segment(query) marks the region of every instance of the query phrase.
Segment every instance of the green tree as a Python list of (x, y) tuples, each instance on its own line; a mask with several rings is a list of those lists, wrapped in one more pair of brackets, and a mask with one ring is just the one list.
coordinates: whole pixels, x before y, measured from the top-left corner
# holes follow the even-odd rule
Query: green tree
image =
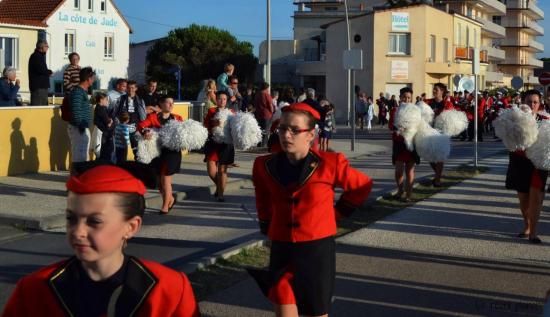
[(177, 81), (174, 75), (176, 67), (182, 67), (182, 98), (189, 100), (195, 99), (201, 87), (201, 81), (210, 78), (216, 79), (223, 71), (224, 63), (230, 63), (235, 65), (236, 70), (234, 74), (238, 76), (241, 82), (252, 82), (258, 60), (253, 54), (253, 45), (245, 41), (239, 41), (229, 32), (212, 27), (193, 24), (189, 27), (176, 29), (169, 32), (168, 36), (157, 41), (147, 53), (147, 76), (155, 78), (159, 81), (160, 89), (167, 89), (169, 94), (177, 96)]

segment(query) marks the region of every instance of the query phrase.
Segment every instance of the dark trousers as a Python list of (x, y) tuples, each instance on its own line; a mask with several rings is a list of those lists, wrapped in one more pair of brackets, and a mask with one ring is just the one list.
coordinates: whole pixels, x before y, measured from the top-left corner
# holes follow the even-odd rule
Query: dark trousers
[(134, 132), (129, 134), (130, 139), (130, 143), (135, 160), (137, 161), (138, 155), (138, 142), (136, 138), (136, 132)]
[[(474, 130), (475, 125), (474, 121), (470, 121), (468, 127), (468, 140), (471, 141), (474, 139), (475, 131)], [(483, 126), (481, 122), (479, 120), (478, 122), (478, 141), (483, 141)]]
[(44, 106), (48, 105), (48, 89), (37, 89), (32, 91), (31, 92), (31, 105), (38, 106)]
[(112, 134), (103, 133), (102, 138), (102, 142), (101, 146), (100, 155), (98, 159), (104, 161), (108, 161), (114, 163), (116, 159), (114, 151), (114, 142)]
[(118, 163), (125, 162), (127, 159), (128, 148), (126, 147), (122, 148), (118, 147), (115, 149), (116, 163)]

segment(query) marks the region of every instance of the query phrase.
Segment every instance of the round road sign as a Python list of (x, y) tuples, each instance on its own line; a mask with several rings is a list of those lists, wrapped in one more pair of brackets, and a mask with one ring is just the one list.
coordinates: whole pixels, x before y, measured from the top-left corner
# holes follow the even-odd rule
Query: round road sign
[(524, 84), (524, 83), (523, 79), (519, 76), (514, 76), (511, 81), (511, 84), (514, 89), (518, 90), (522, 88)]
[(544, 86), (549, 85), (550, 83), (550, 72), (543, 72), (539, 77), (539, 83)]

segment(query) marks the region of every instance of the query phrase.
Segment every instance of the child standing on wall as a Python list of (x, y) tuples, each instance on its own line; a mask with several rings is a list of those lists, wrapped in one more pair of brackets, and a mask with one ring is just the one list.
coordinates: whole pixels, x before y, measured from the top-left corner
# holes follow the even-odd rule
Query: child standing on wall
[[(107, 95), (103, 93), (97, 93), (95, 97), (96, 105), (94, 111), (94, 122), (95, 128), (92, 134), (92, 149), (95, 155), (96, 159), (106, 159), (111, 160), (111, 158), (106, 154), (113, 146), (105, 143), (112, 142), (112, 135), (114, 127), (113, 121), (108, 114), (108, 109), (109, 103)], [(101, 155), (102, 151), (104, 155)]]
[(128, 124), (130, 119), (129, 113), (123, 112), (118, 118), (120, 123), (116, 125), (115, 130), (115, 148), (116, 162), (118, 163), (123, 162), (127, 160), (128, 144), (130, 140), (129, 131), (130, 128)]

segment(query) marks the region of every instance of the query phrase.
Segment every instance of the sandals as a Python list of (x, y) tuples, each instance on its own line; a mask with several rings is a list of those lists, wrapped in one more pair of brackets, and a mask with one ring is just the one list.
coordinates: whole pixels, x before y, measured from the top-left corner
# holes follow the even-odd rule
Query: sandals
[(176, 198), (177, 198), (175, 194), (172, 194), (173, 201), (172, 202), (170, 206), (169, 206), (167, 211), (160, 210), (159, 213), (161, 215), (167, 215), (172, 209), (176, 202)]

